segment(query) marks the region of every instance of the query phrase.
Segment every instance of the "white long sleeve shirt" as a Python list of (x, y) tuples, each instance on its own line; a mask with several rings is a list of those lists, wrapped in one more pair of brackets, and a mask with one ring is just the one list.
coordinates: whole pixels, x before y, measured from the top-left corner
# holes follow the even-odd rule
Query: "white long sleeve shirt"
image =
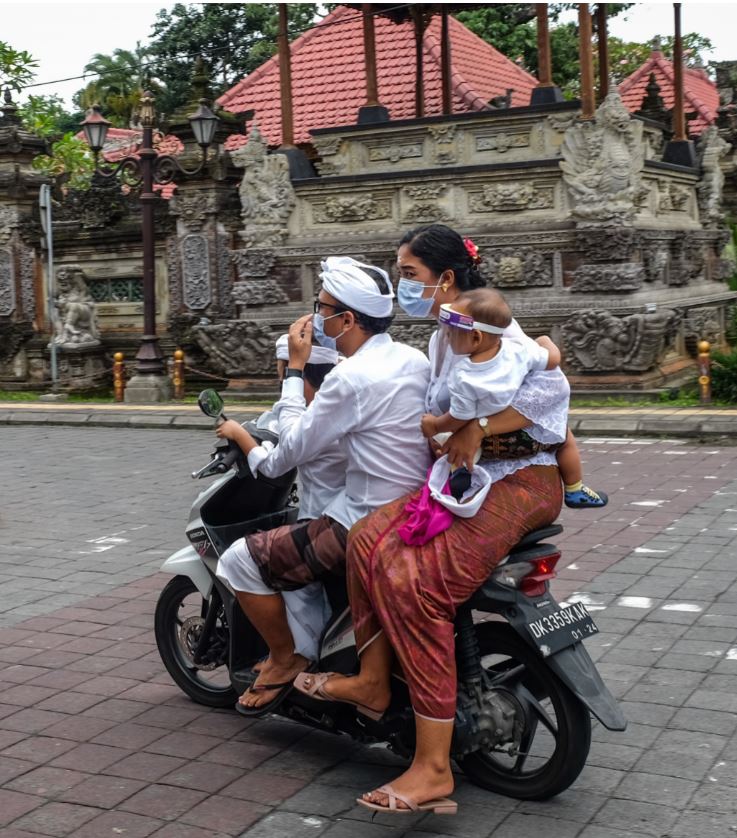
[(429, 377), (429, 362), (421, 352), (391, 339), (387, 334), (373, 335), (355, 354), (340, 363), (327, 377), (309, 407), (305, 403), (301, 378), (286, 378), (281, 398), (275, 407), (279, 423), (279, 444), (257, 467), (265, 476), (276, 476), (310, 461), (341, 444), (346, 456), (345, 485), (323, 511), (347, 528), (373, 510), (421, 486), (430, 463), (429, 449), (420, 429)]

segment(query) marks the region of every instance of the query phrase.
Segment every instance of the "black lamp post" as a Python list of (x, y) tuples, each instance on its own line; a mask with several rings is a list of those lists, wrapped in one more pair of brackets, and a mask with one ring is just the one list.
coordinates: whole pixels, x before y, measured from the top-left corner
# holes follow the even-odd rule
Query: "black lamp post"
[(207, 150), (214, 140), (219, 120), (208, 106), (206, 99), (202, 99), (196, 111), (188, 117), (195, 138), (202, 151), (202, 158), (197, 168), (190, 170), (185, 169), (176, 158), (169, 155), (159, 155), (153, 147), (153, 126), (155, 118), (154, 98), (148, 91), (142, 95), (140, 116), (143, 129), (141, 145), (137, 148), (137, 156), (125, 156), (114, 167), (98, 166), (98, 157), (103, 148), (110, 123), (102, 116), (100, 107), (96, 105), (89, 109), (81, 125), (87, 142), (94, 154), (97, 175), (110, 179), (123, 173), (128, 184), (141, 186), (143, 263), (143, 297), (144, 317), (142, 341), (136, 356), (137, 366), (136, 377), (141, 376), (138, 387), (131, 388), (147, 401), (162, 401), (169, 389), (163, 357), (156, 333), (155, 302), (155, 246), (153, 210), (156, 197), (153, 185), (171, 183), (177, 173), (193, 176), (199, 174), (207, 164)]

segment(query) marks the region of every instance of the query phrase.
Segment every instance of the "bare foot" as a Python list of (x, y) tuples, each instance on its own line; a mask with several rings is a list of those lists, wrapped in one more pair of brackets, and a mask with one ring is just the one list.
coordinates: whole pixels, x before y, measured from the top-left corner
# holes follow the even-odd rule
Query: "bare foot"
[(250, 709), (254, 709), (266, 705), (277, 697), (281, 691), (281, 687), (269, 690), (256, 689), (268, 684), (289, 684), (301, 672), (307, 668), (310, 662), (302, 656), (295, 654), (285, 661), (276, 661), (271, 657), (262, 662), (258, 677), (254, 683), (239, 699), (239, 703)]
[[(394, 781), (390, 783), (395, 792), (411, 800), (418, 805), (438, 798), (446, 797), (454, 791), (454, 780), (449, 764), (447, 770), (439, 771), (411, 766), (407, 771)], [(375, 790), (362, 795), (363, 800), (382, 806), (389, 807), (389, 794)], [(397, 808), (408, 808), (401, 800), (397, 800)]]
[(323, 687), (324, 692), (337, 701), (343, 701), (362, 705), (378, 712), (383, 712), (389, 705), (391, 698), (391, 693), (389, 687), (377, 681), (373, 681), (357, 676), (345, 676), (336, 674), (326, 681)]

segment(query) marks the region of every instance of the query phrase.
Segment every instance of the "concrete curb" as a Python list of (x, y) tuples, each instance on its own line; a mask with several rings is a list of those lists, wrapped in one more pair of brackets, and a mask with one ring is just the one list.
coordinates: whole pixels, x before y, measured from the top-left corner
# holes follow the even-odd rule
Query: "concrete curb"
[[(684, 408), (682, 413), (678, 409), (653, 407), (653, 409), (594, 409), (571, 410), (569, 426), (577, 436), (646, 437), (673, 437), (726, 444), (737, 444), (737, 410)], [(131, 406), (118, 409), (89, 407), (85, 404), (74, 410), (66, 406), (38, 409), (29, 406), (17, 407), (3, 405), (0, 409), (0, 425), (83, 426), (102, 428), (129, 428), (203, 430), (212, 431), (213, 421), (193, 410), (184, 412), (181, 407), (173, 406), (170, 413), (160, 407), (156, 412), (144, 406)], [(261, 411), (250, 410), (242, 413), (237, 410), (234, 415), (241, 421), (257, 417)]]

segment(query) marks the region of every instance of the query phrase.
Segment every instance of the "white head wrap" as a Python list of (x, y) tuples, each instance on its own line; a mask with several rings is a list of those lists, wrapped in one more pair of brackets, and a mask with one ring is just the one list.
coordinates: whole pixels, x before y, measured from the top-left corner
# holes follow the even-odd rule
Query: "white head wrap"
[[(312, 347), (308, 363), (313, 364), (336, 364), (339, 359), (339, 355), (337, 351), (324, 347), (316, 345)], [(288, 340), (288, 334), (283, 334), (276, 340), (276, 360), (289, 361)]]
[[(351, 257), (329, 257), (320, 263), (322, 270), (320, 274), (323, 289), (337, 300), (352, 309), (368, 316), (382, 318), (392, 315), (394, 292), (387, 272), (377, 267), (361, 263)], [(373, 278), (361, 268), (368, 268), (379, 274), (385, 283), (388, 290), (388, 294), (382, 294)]]

